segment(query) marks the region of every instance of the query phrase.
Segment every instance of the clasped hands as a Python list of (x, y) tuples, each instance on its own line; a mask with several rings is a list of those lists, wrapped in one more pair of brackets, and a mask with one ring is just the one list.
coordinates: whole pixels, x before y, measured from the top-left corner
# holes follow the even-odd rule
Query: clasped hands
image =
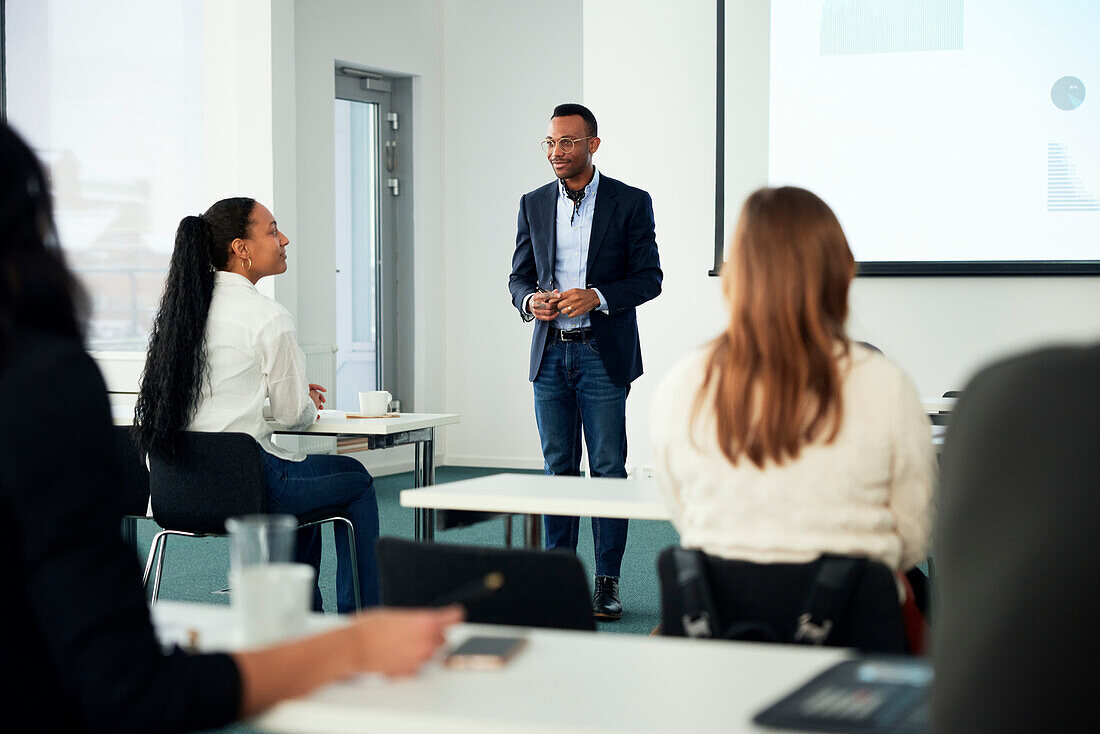
[(543, 321), (552, 321), (560, 315), (570, 318), (575, 318), (585, 314), (600, 306), (600, 298), (594, 289), (581, 289), (577, 288), (561, 292), (557, 290), (546, 292), (539, 291), (533, 294), (528, 305), (530, 313), (537, 319)]
[[(325, 388), (319, 384), (309, 383), (309, 397), (314, 404), (317, 411), (322, 410), (325, 399), (323, 393), (328, 392)], [(319, 412), (317, 417), (319, 418)]]

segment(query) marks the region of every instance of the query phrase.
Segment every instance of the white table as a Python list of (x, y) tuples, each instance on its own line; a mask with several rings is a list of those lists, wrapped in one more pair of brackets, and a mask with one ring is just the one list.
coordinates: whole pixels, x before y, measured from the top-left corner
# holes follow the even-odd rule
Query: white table
[[(187, 649), (193, 630), (197, 635), (195, 641), (200, 651), (234, 651), (244, 648), (235, 612), (231, 606), (165, 600), (159, 601), (149, 608), (159, 641), (165, 646), (176, 645)], [(347, 624), (348, 616), (310, 612), (306, 627), (307, 634), (313, 634)]]
[(927, 414), (948, 413), (953, 411), (957, 402), (957, 398), (946, 398), (940, 397), (938, 398), (921, 398), (922, 407)]
[[(276, 433), (317, 436), (332, 436), (337, 438), (343, 450), (369, 450), (391, 448), (404, 445), (414, 445), (414, 487), (433, 486), (435, 479), (434, 448), (435, 429), (442, 426), (456, 424), (461, 420), (458, 414), (403, 413), (392, 417), (366, 418), (325, 418), (302, 429), (290, 429), (272, 420), (267, 421)], [(133, 421), (133, 400), (120, 397), (127, 394), (115, 394), (120, 396), (112, 408), (112, 416), (115, 426), (130, 426)], [(422, 537), (428, 524), (434, 530), (434, 514), (430, 518), (422, 510), (416, 510), (414, 520), (416, 537)]]
[[(722, 642), (478, 625), (457, 625), (447, 636), (452, 645), (474, 634), (525, 636), (529, 643), (504, 669), (492, 672), (450, 671), (434, 660), (415, 678), (392, 680), (367, 675), (327, 685), (309, 695), (279, 704), (252, 722), (260, 730), (276, 732), (384, 732), (396, 734), (551, 734), (640, 734), (678, 732), (729, 734), (768, 731), (750, 723), (752, 715), (812, 676), (849, 655), (845, 650), (747, 643)], [(178, 631), (189, 626), (201, 631), (199, 649), (226, 649), (215, 643), (233, 638), (223, 630), (233, 622), (229, 608), (164, 601), (157, 604), (153, 615), (159, 629)]]
[[(447, 483), (443, 485), (401, 491), (399, 499), (401, 505), (422, 510), (428, 517), (426, 521), (431, 526), (436, 509), (472, 510), (526, 515), (525, 544), (534, 549), (541, 548), (541, 516), (545, 514), (652, 520), (669, 520), (670, 516), (655, 481), (608, 478), (569, 477), (506, 473)], [(430, 535), (422, 539), (432, 540)]]
[[(459, 414), (402, 413), (391, 417), (348, 419), (322, 419), (302, 430), (292, 431), (271, 420), (275, 433), (334, 436), (340, 441), (341, 450), (369, 450), (390, 448), (410, 444), (414, 445), (414, 487), (427, 487), (435, 484), (434, 437), (436, 427), (459, 423)], [(414, 513), (414, 533), (417, 538), (434, 536), (434, 512), (430, 515), (418, 508)]]

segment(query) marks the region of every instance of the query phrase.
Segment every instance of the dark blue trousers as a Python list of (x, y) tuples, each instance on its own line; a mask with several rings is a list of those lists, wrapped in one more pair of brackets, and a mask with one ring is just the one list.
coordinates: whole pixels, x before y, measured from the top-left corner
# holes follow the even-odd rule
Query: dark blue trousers
[[(373, 479), (364, 466), (351, 457), (332, 455), (310, 455), (300, 462), (288, 461), (261, 451), (268, 485), (268, 510), (298, 515), (324, 507), (339, 507), (347, 510), (355, 529), (355, 545), (358, 564), (361, 602), (363, 607), (378, 605), (380, 595), (377, 565), (375, 557), (375, 542), (379, 533), (379, 517)], [(355, 612), (355, 601), (349, 563), (350, 553), (344, 525), (340, 525), (334, 529), (337, 557), (337, 606), (340, 613)], [(319, 572), (321, 553), (320, 530), (316, 527), (299, 532), (297, 561), (311, 564)], [(320, 590), (315, 588), (314, 609), (321, 610)]]
[[(592, 477), (625, 477), (626, 441), (625, 405), (629, 387), (614, 385), (607, 375), (594, 338), (575, 342), (565, 342), (551, 336), (544, 353), (538, 374), (534, 382), (535, 413), (541, 439), (546, 475), (579, 476), (582, 430)], [(592, 518), (596, 575), (618, 577), (627, 539), (628, 521), (624, 519)], [(579, 530), (579, 517), (547, 515), (545, 519), (545, 548), (566, 548), (576, 552)]]

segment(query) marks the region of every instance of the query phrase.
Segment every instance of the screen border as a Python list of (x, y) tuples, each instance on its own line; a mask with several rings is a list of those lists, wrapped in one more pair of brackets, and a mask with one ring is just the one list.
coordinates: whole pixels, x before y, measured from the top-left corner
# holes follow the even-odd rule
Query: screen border
[[(871, 261), (858, 263), (857, 276), (877, 277), (1003, 276), (1100, 276), (1100, 260), (1031, 260), (1025, 261)], [(724, 204), (725, 174), (724, 166), (725, 150), (725, 0), (716, 0), (716, 93), (715, 230), (713, 267), (707, 273), (712, 277), (719, 276), (724, 260), (725, 209)]]

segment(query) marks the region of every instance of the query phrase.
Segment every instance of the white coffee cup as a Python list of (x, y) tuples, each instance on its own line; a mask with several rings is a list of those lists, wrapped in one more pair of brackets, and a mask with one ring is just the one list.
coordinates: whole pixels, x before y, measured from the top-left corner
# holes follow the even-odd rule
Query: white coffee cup
[(313, 567), (307, 564), (295, 563), (250, 564), (230, 571), (231, 605), (236, 613), (243, 644), (248, 647), (261, 647), (303, 635), (312, 603), (315, 577)]
[(363, 391), (358, 393), (360, 406), (360, 413), (365, 416), (377, 417), (386, 415), (389, 411), (389, 406), (393, 396), (388, 391)]

